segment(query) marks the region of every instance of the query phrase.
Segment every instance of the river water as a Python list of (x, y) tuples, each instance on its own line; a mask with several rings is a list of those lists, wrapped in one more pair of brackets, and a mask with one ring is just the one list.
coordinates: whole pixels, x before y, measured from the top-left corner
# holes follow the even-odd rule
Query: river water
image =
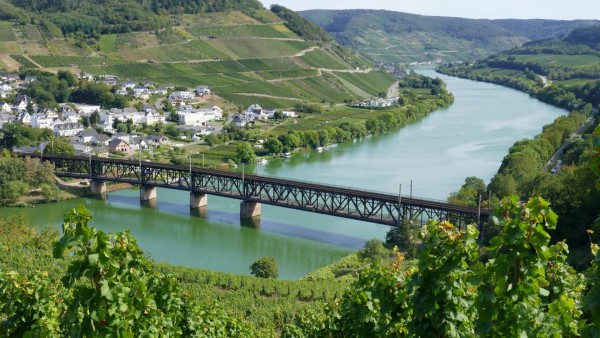
[[(397, 193), (402, 185), (402, 195), (409, 195), (412, 180), (412, 195), (443, 200), (450, 192), (458, 190), (467, 176), (482, 177), (487, 183), (497, 170), (509, 147), (517, 140), (538, 134), (543, 126), (566, 112), (536, 100), (523, 93), (505, 87), (450, 77), (435, 73), (434, 69), (420, 69), (419, 73), (444, 79), (456, 100), (450, 108), (437, 111), (421, 121), (395, 132), (335, 146), (321, 153), (313, 152), (295, 155), (290, 159), (271, 160), (267, 165), (250, 168), (262, 175), (276, 176), (386, 192)], [(189, 193), (159, 188), (155, 205), (140, 205), (138, 190), (132, 189), (109, 193), (106, 200), (88, 198), (43, 205), (30, 209), (0, 209), (0, 215), (19, 212), (27, 212), (33, 224), (60, 226), (64, 212), (83, 203), (93, 214), (92, 224), (110, 233), (128, 228), (137, 237), (138, 243), (153, 259), (174, 264), (249, 275), (249, 265), (261, 256), (274, 256), (278, 264), (281, 279), (296, 279), (317, 268), (330, 263), (361, 247), (366, 240), (373, 238), (383, 239), (388, 228), (384, 226), (264, 205), (260, 220), (250, 225), (239, 221), (239, 201), (211, 196), (204, 215), (190, 215)]]

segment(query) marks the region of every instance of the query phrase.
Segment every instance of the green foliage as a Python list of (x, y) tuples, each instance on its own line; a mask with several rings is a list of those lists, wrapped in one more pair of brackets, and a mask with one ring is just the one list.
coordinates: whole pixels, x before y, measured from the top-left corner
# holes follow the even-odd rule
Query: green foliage
[(468, 206), (477, 207), (479, 204), (479, 197), (485, 203), (487, 199), (486, 192), (487, 188), (483, 180), (476, 177), (472, 176), (466, 178), (464, 183), (458, 192), (454, 192), (449, 195), (447, 199), (449, 203)]
[(383, 260), (389, 256), (389, 251), (380, 240), (374, 238), (365, 242), (364, 248), (357, 252), (357, 256), (360, 260), (374, 262)]
[(254, 150), (250, 144), (251, 143), (245, 142), (239, 142), (236, 148), (235, 155), (239, 162), (240, 163), (246, 164), (253, 163), (255, 160), (256, 156)]
[(60, 191), (56, 185), (54, 185), (45, 183), (41, 185), (41, 192), (43, 197), (46, 202), (51, 202), (56, 201), (59, 199), (60, 195)]
[(386, 244), (389, 246), (395, 245), (401, 253), (402, 252), (407, 259), (412, 259), (417, 257), (417, 247), (419, 239), (418, 237), (420, 228), (418, 224), (411, 220), (405, 220), (400, 226), (392, 228), (386, 235)]
[(15, 54), (11, 54), (10, 57), (12, 58), (20, 64), (24, 68), (31, 68), (29, 69), (39, 68), (39, 67), (24, 56), (23, 55)]
[(323, 42), (327, 42), (331, 41), (331, 38), (327, 32), (318, 26), (313, 24), (295, 12), (279, 5), (272, 5), (270, 10), (282, 19), (286, 21), (285, 24), (290, 30), (299, 36), (309, 41)]
[(277, 279), (279, 273), (278, 271), (278, 267), (275, 261), (274, 257), (262, 257), (253, 263), (250, 267), (251, 274), (255, 276), (255, 277), (271, 279)]
[[(514, 197), (503, 201), (501, 214), (493, 220), (502, 228), (502, 235), (492, 239), (489, 254), (491, 259), (486, 265), (483, 277), (487, 282), (480, 285), (478, 332), (482, 334), (517, 336), (528, 335), (557, 336), (567, 336), (578, 335), (577, 321), (580, 315), (579, 304), (582, 288), (582, 278), (564, 263), (568, 249), (564, 242), (550, 246), (550, 236), (545, 229), (555, 229), (558, 217), (549, 207), (549, 203), (540, 198), (531, 198), (528, 203), (521, 203)], [(562, 273), (559, 277), (555, 275), (557, 268)], [(549, 284), (550, 278), (556, 284)], [(553, 265), (560, 264), (560, 268)]]
[(276, 138), (272, 137), (269, 137), (264, 144), (265, 150), (266, 148), (269, 152), (269, 153), (273, 155), (277, 155), (281, 153), (283, 149), (283, 145), (281, 141)]
[[(548, 230), (555, 228), (557, 216), (542, 198), (532, 198), (526, 203), (519, 202), (516, 196), (503, 201), (495, 219), (502, 232), (492, 240), (486, 256), (480, 255), (477, 242), (478, 232), (472, 225), (461, 231), (448, 222), (430, 222), (420, 235), (424, 245), (419, 254), (417, 269), (401, 270), (402, 254), (391, 266), (375, 264), (361, 272), (359, 278), (344, 295), (341, 300), (335, 300), (319, 313), (307, 313), (283, 329), (282, 336), (355, 336), (410, 337), (423, 336), (452, 337), (579, 336), (584, 278), (566, 263), (567, 246), (563, 243), (551, 245)], [(592, 314), (596, 309), (597, 295), (589, 293), (587, 305), (582, 308)], [(589, 322), (591, 333), (596, 328)]]
[(172, 276), (154, 272), (152, 266), (138, 247), (135, 239), (127, 231), (115, 234), (106, 234), (88, 225), (91, 216), (84, 206), (66, 213), (63, 225), (63, 237), (54, 244), (54, 257), (60, 258), (66, 255), (72, 258), (60, 285), (51, 284), (44, 273), (33, 273), (24, 278), (17, 273), (0, 271), (0, 301), (5, 304), (0, 311), (3, 334), (9, 336), (61, 336), (65, 335), (82, 336), (139, 336), (143, 335), (156, 336), (162, 335), (240, 337), (251, 335), (247, 326), (229, 318), (222, 310), (208, 307), (204, 310), (191, 302), (187, 296), (182, 296), (177, 280)]

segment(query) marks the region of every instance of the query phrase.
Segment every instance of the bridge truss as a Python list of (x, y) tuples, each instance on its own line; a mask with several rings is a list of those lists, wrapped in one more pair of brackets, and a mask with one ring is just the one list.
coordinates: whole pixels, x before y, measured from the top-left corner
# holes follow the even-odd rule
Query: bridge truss
[[(54, 166), (56, 175), (60, 177), (87, 178), (96, 181), (111, 181), (182, 190), (194, 193), (215, 195), (238, 199), (248, 202), (255, 202), (393, 226), (397, 226), (406, 221), (424, 223), (429, 219), (448, 220), (461, 227), (467, 224), (481, 224), (487, 220), (490, 214), (490, 210), (448, 204), (443, 202), (413, 198), (378, 192), (373, 192), (321, 184), (208, 169), (194, 168), (184, 166), (137, 161), (75, 156), (44, 155), (42, 160), (51, 162)], [(40, 157), (40, 154), (26, 154), (32, 157)]]

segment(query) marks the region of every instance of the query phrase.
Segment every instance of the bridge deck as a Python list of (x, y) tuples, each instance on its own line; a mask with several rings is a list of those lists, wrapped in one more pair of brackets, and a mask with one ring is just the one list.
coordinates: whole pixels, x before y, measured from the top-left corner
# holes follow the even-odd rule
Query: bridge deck
[[(51, 162), (55, 167), (55, 175), (64, 177), (85, 178), (100, 181), (115, 181), (216, 195), (291, 208), (388, 225), (398, 225), (407, 220), (447, 219), (460, 226), (470, 223), (481, 223), (487, 220), (491, 213), (489, 209), (480, 209), (426, 199), (402, 196), (400, 206), (398, 195), (388, 193), (362, 190), (325, 184), (254, 175), (245, 175), (233, 172), (201, 168), (193, 168), (177, 165), (95, 157), (52, 155), (44, 155), (42, 160)], [(24, 156), (41, 157), (41, 154), (24, 154)]]

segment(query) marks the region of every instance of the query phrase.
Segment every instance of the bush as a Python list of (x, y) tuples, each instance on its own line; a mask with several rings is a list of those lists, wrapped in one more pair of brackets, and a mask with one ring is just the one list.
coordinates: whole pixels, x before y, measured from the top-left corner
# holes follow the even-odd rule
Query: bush
[(369, 261), (373, 262), (376, 261), (381, 260), (387, 257), (389, 253), (382, 242), (377, 239), (371, 239), (365, 243), (364, 247), (357, 253), (359, 259), (365, 261)]
[(264, 278), (269, 278), (276, 279), (278, 276), (278, 267), (273, 257), (263, 257), (256, 261), (250, 266), (251, 274), (257, 277)]

